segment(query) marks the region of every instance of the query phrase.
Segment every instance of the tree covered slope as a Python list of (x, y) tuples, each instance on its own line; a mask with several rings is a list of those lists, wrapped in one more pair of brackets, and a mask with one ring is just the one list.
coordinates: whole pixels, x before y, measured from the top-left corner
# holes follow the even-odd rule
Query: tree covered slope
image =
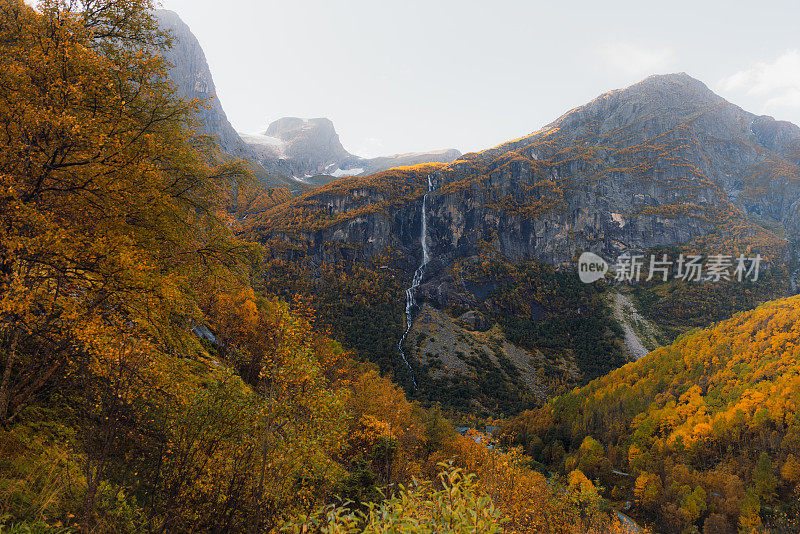
[(717, 525), (723, 533), (738, 526), (747, 531), (767, 524), (781, 531), (796, 530), (800, 474), (800, 296), (771, 302), (751, 311), (741, 313), (711, 328), (690, 332), (677, 341), (549, 403), (540, 410), (523, 413), (506, 427), (508, 437), (523, 444), (543, 464), (566, 469), (577, 466), (602, 480), (607, 491), (616, 493), (615, 498), (635, 500), (638, 513), (657, 522), (661, 530), (677, 533), (690, 526)]
[[(591, 251), (612, 261), (623, 252), (633, 250), (677, 258), (679, 254), (764, 256), (764, 271), (757, 283), (698, 283), (642, 284), (634, 291), (639, 312), (665, 332), (665, 343), (693, 327), (704, 327), (767, 301), (791, 295), (797, 282), (798, 203), (800, 199), (800, 129), (791, 124), (748, 113), (684, 73), (650, 77), (632, 86), (605, 94), (566, 113), (547, 127), (483, 152), (467, 154), (450, 163), (392, 169), (374, 175), (343, 178), (246, 218), (242, 234), (267, 246), (270, 287), (277, 278), (304, 282), (300, 291), (320, 309), (332, 310), (328, 301), (358, 302), (363, 284), (339, 285), (328, 273), (373, 272), (364, 279), (381, 279), (384, 292), (357, 313), (368, 318), (377, 307), (394, 321), (377, 336), (369, 332), (369, 321), (347, 321), (348, 332), (327, 320), (339, 339), (407, 384), (411, 384), (395, 346), (403, 332), (405, 293), (421, 260), (422, 202), (426, 197), (425, 224), (430, 259), (414, 292), (417, 301), (448, 313), (454, 321), (470, 311), (483, 317), (481, 330), (502, 329), (496, 340), (507, 339), (541, 362), (538, 381), (581, 385), (626, 362), (626, 353), (608, 306), (566, 306), (571, 299), (562, 291), (551, 291), (553, 279), (568, 280), (582, 251)], [(448, 343), (442, 358), (428, 348), (407, 346), (416, 373), (433, 379), (418, 398), (444, 398), (450, 406), (462, 408), (475, 389), (495, 391), (486, 412), (510, 414), (535, 392), (524, 384), (513, 384), (513, 377), (465, 343)], [(388, 340), (365, 351), (358, 344), (375, 337)], [(408, 339), (418, 340), (425, 327), (415, 320)], [(575, 340), (586, 338), (603, 340), (576, 347)], [(484, 370), (493, 380), (477, 379)], [(285, 297), (286, 283), (275, 291)]]

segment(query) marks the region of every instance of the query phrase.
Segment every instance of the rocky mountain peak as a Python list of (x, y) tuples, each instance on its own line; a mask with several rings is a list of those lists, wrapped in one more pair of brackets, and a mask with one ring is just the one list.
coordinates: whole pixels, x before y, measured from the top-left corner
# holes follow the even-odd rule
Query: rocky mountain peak
[[(731, 104), (708, 88), (704, 83), (684, 73), (654, 75), (626, 88), (610, 91), (599, 96), (593, 100), (566, 113), (550, 124), (547, 128), (571, 129), (595, 121), (600, 121), (600, 132), (613, 131), (639, 120), (656, 121), (652, 125), (654, 129), (668, 129), (706, 112), (724, 109), (728, 115), (744, 115), (743, 110)], [(725, 119), (726, 123), (738, 121)]]
[(285, 117), (272, 122), (263, 135), (279, 139), (284, 142), (283, 155), (288, 158), (305, 161), (310, 172), (322, 171), (330, 165), (351, 156), (342, 145), (332, 122), (326, 118), (303, 119), (295, 117)]
[(694, 103), (717, 103), (726, 102), (723, 98), (713, 92), (707, 85), (685, 73), (676, 73), (650, 76), (637, 83), (625, 88), (609, 92), (605, 95), (614, 95), (623, 100), (643, 99), (652, 100), (657, 100), (663, 105)]
[(169, 75), (176, 87), (179, 95), (187, 99), (198, 99), (209, 102), (209, 106), (198, 112), (201, 133), (217, 138), (223, 151), (236, 157), (254, 158), (254, 153), (242, 140), (230, 123), (216, 94), (216, 89), (212, 75), (203, 50), (198, 40), (178, 14), (170, 10), (160, 9), (155, 12), (160, 28), (172, 32), (172, 47), (164, 52), (164, 57), (170, 65)]
[(265, 135), (279, 138), (285, 141), (290, 141), (311, 131), (313, 131), (324, 136), (339, 139), (332, 121), (326, 118), (318, 118), (306, 119), (295, 117), (284, 117), (271, 122), (264, 134)]
[(673, 90), (680, 89), (700, 92), (705, 93), (716, 98), (720, 98), (706, 86), (706, 84), (684, 72), (660, 74), (651, 75), (630, 87), (667, 87)]
[(372, 158), (363, 158), (349, 153), (342, 145), (332, 121), (327, 118), (312, 118), (284, 117), (271, 122), (263, 133), (253, 135), (242, 134), (243, 138), (258, 155), (260, 163), (268, 170), (290, 176), (314, 186), (337, 177), (371, 174), (394, 167), (434, 162), (450, 163), (462, 155), (455, 149), (436, 150), (427, 152), (408, 153)]

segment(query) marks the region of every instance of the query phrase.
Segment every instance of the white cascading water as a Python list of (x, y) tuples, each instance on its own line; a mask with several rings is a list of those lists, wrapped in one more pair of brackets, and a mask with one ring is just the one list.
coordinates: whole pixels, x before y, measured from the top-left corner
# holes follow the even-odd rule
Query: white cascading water
[(428, 175), (427, 179), (428, 183), (428, 189), (423, 198), (421, 214), (421, 232), (420, 239), (422, 251), (422, 259), (421, 263), (415, 272), (412, 281), (412, 285), (405, 291), (406, 299), (406, 308), (405, 312), (406, 322), (406, 329), (398, 345), (399, 352), (406, 366), (409, 370), (414, 388), (417, 389), (417, 384), (413, 370), (404, 352), (403, 345), (411, 329), (413, 322), (413, 312), (417, 305), (415, 294), (417, 288), (421, 283), (423, 277), (425, 266), (429, 263), (430, 259), (428, 242), (427, 219), (427, 202), (429, 193), (433, 190), (432, 176)]

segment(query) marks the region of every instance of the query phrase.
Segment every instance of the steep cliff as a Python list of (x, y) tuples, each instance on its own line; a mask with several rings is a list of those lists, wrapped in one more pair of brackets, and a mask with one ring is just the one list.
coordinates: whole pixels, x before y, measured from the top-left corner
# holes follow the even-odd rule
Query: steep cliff
[(450, 163), (462, 155), (455, 149), (438, 150), (427, 152), (401, 154), (371, 158), (363, 158), (349, 153), (343, 146), (332, 122), (326, 118), (303, 119), (294, 117), (285, 117), (272, 122), (265, 131), (257, 134), (241, 134), (242, 138), (257, 155), (257, 159), (263, 167), (273, 173), (278, 173), (294, 178), (299, 182), (311, 185), (323, 185), (337, 178), (348, 176), (368, 175), (395, 167), (435, 162)]
[[(431, 164), (393, 169), (370, 176), (343, 178), (270, 210), (254, 221), (250, 230), (269, 246), (272, 255), (313, 274), (319, 265), (368, 265), (393, 272), (407, 288), (420, 260), (421, 205), (430, 180), (434, 187), (426, 202), (426, 238), (432, 257), (415, 292), (419, 301), (453, 313), (474, 310), (503, 326), (508, 335), (516, 331), (519, 344), (533, 337), (532, 354), (557, 337), (548, 373), (577, 364), (577, 376), (594, 377), (621, 361), (617, 352), (625, 335), (608, 325), (614, 313), (554, 274), (529, 275), (529, 263), (567, 274), (580, 251), (592, 251), (610, 260), (627, 250), (656, 251), (671, 247), (703, 254), (763, 254), (768, 273), (757, 286), (696, 284), (680, 285), (661, 292), (636, 293), (651, 311), (669, 308), (671, 314), (683, 314), (670, 326), (672, 334), (789, 292), (788, 272), (795, 270), (797, 242), (800, 237), (800, 129), (791, 124), (751, 114), (728, 102), (686, 74), (654, 76), (624, 90), (613, 91), (572, 110), (539, 131), (483, 152), (467, 154), (448, 164)], [(535, 279), (547, 276), (554, 291), (569, 289), (575, 296), (567, 307), (543, 294)], [(589, 349), (574, 339), (579, 336), (610, 341), (604, 348)], [(324, 283), (318, 283), (315, 291), (328, 291)], [(692, 304), (690, 309), (680, 309), (680, 301)], [(566, 356), (566, 367), (556, 362)]]
[(172, 47), (164, 52), (164, 57), (171, 65), (169, 73), (180, 95), (187, 99), (197, 98), (208, 102), (208, 106), (199, 112), (198, 117), (202, 133), (218, 138), (221, 147), (224, 152), (237, 157), (254, 159), (254, 153), (242, 140), (230, 123), (217, 95), (212, 75), (203, 50), (199, 42), (190, 29), (175, 12), (162, 9), (156, 12), (159, 24), (162, 28), (171, 32), (173, 37)]

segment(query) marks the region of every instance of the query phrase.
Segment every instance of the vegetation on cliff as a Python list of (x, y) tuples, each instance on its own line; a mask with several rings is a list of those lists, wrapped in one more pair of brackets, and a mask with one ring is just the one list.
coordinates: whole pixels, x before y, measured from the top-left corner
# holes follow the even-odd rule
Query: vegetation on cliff
[(523, 445), (528, 454), (551, 469), (567, 471), (576, 467), (600, 482), (611, 499), (635, 501), (638, 515), (655, 522), (661, 532), (683, 532), (694, 527), (705, 532), (759, 532), (768, 527), (779, 532), (796, 531), (798, 525), (800, 434), (798, 407), (800, 400), (800, 296), (765, 304), (753, 311), (740, 313), (712, 328), (690, 332), (670, 345), (554, 400), (538, 410), (523, 413), (505, 427), (508, 439)]
[(231, 234), (231, 197), (256, 202), (242, 186), (248, 179), (247, 167), (237, 162), (214, 164), (217, 148), (212, 140), (195, 133), (191, 119), (199, 103), (177, 99), (158, 51), (169, 39), (157, 30), (149, 0), (43, 0), (36, 11), (20, 0), (0, 4), (0, 140), (0, 411), (0, 531), (15, 532), (268, 532), (303, 524), (321, 508), (349, 501), (347, 509), (337, 508), (331, 523), (382, 531), (410, 522), (403, 503), (411, 502), (431, 525), (469, 524), (476, 531), (606, 531), (619, 526), (589, 481), (576, 474), (562, 487), (531, 471), (518, 451), (502, 452), (486, 448), (486, 437), (457, 435), (439, 411), (408, 402), (402, 391), (370, 365), (355, 362), (337, 341), (315, 329), (315, 311), (297, 300), (293, 307), (263, 292), (262, 249)]

